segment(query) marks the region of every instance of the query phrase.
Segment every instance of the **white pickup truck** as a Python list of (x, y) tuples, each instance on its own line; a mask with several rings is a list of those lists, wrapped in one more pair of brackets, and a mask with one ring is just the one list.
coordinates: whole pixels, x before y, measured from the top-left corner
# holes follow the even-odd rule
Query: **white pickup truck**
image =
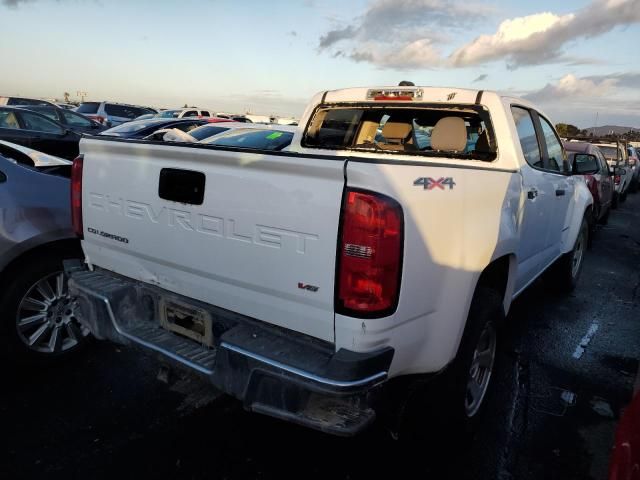
[(586, 247), (592, 197), (583, 181), (570, 175), (563, 147), (550, 121), (532, 103), (486, 91), (425, 87), (349, 88), (321, 93), (311, 99), (288, 151), (271, 152), (193, 144), (182, 145), (107, 138), (83, 139), (73, 168), (72, 203), (74, 224), (86, 256), (86, 265), (67, 264), (70, 291), (78, 298), (81, 321), (99, 338), (134, 345), (208, 378), (215, 387), (242, 400), (248, 409), (339, 435), (355, 435), (388, 407), (385, 392), (401, 379), (420, 379), (437, 374), (447, 380), (432, 394), (447, 395), (452, 416), (471, 425), (481, 412), (495, 362), (498, 328), (515, 297), (551, 266), (555, 288), (569, 290), (576, 285)]

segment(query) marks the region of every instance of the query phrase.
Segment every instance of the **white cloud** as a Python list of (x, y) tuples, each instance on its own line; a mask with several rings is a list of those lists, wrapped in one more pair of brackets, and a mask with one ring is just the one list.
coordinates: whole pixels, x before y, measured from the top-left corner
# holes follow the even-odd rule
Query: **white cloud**
[(556, 122), (570, 122), (584, 126), (590, 126), (597, 111), (601, 116), (606, 115), (611, 123), (635, 125), (640, 127), (640, 73), (634, 72), (626, 72), (607, 75), (580, 77), (570, 74), (564, 76), (554, 83), (550, 83), (538, 90), (524, 94), (524, 97), (544, 107)]
[(376, 45), (364, 45), (353, 51), (349, 56), (353, 61), (362, 62), (362, 61), (372, 63), (381, 67), (394, 68), (400, 70), (416, 68), (423, 68), (427, 65), (433, 67), (438, 66), (441, 62), (441, 56), (437, 50), (429, 39), (421, 39), (410, 43), (397, 50), (382, 49)]
[(506, 20), (501, 23), (496, 33), (489, 35), (481, 35), (471, 42), (457, 49), (449, 58), (451, 64), (458, 67), (482, 64), (490, 61), (506, 59), (510, 67), (514, 68), (520, 66), (562, 61), (576, 61), (563, 55), (562, 48), (573, 40), (600, 35), (617, 27), (640, 22), (640, 0), (594, 0), (591, 4), (578, 12), (560, 16), (547, 12)]
[[(374, 0), (361, 16), (354, 19), (350, 24), (333, 28), (320, 37), (319, 50), (324, 50), (347, 41), (355, 43), (353, 55), (347, 55), (358, 61), (362, 58), (362, 49), (369, 43), (374, 43), (390, 52), (394, 50), (412, 50), (416, 57), (431, 61), (431, 55), (425, 55), (416, 48), (419, 44), (411, 45), (418, 41), (442, 43), (448, 41), (449, 37), (443, 30), (465, 27), (484, 18), (493, 9), (481, 3), (444, 0)], [(373, 59), (388, 59), (388, 55), (383, 54), (371, 55)], [(386, 62), (382, 65), (392, 65), (394, 62)], [(418, 62), (407, 58), (412, 64)]]
[(483, 34), (445, 55), (439, 53), (441, 48), (455, 37), (454, 33), (484, 18), (494, 10), (480, 3), (443, 0), (374, 0), (364, 13), (347, 25), (332, 29), (320, 38), (319, 50), (326, 50), (340, 44), (341, 56), (374, 64), (384, 68), (405, 68), (462, 67), (485, 64), (494, 61), (505, 60), (510, 68), (536, 64), (561, 62), (570, 65), (594, 64), (600, 60), (566, 55), (563, 48), (577, 40), (601, 35), (617, 27), (640, 23), (640, 0), (594, 0), (582, 10), (562, 15), (546, 12), (502, 20), (494, 34)]
[(550, 34), (559, 29), (566, 28), (575, 18), (574, 14), (560, 16), (547, 12), (523, 17), (505, 20), (501, 23), (496, 33), (492, 35), (482, 35), (470, 43), (456, 50), (450, 57), (451, 64), (455, 66), (463, 66), (484, 63), (488, 61), (510, 56), (517, 52), (522, 58), (535, 57), (547, 57), (547, 59), (557, 56), (557, 45), (548, 45)]
[(525, 98), (542, 103), (556, 101), (559, 99), (582, 99), (586, 98), (599, 97), (610, 93), (617, 83), (615, 79), (611, 78), (592, 79), (586, 78), (579, 78), (572, 74), (567, 74), (554, 84), (548, 84), (543, 88), (537, 91), (525, 95)]

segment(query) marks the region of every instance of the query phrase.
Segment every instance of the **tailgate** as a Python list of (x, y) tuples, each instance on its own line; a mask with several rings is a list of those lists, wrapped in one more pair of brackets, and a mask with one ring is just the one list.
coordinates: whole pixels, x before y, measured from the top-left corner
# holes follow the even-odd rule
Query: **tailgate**
[(82, 140), (81, 151), (84, 155), (83, 190), (84, 250), (90, 263), (129, 277), (248, 316), (332, 342), (334, 338), (334, 283), (337, 236), (344, 179), (342, 159), (224, 151), (211, 149), (97, 140)]

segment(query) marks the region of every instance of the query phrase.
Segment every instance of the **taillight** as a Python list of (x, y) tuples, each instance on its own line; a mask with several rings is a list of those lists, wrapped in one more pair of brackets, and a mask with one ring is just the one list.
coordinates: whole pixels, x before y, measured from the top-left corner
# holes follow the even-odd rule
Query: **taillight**
[(82, 200), (82, 185), (83, 163), (83, 154), (73, 160), (71, 176), (71, 212), (73, 231), (79, 238), (83, 238)]
[(621, 176), (619, 175), (615, 175), (614, 177), (614, 181), (616, 185), (619, 185), (621, 181)]
[(352, 316), (363, 317), (381, 317), (393, 313), (397, 305), (399, 294), (403, 244), (403, 214), (400, 205), (391, 198), (371, 192), (348, 189), (345, 196), (341, 220), (341, 236), (339, 243), (336, 295), (336, 312)]

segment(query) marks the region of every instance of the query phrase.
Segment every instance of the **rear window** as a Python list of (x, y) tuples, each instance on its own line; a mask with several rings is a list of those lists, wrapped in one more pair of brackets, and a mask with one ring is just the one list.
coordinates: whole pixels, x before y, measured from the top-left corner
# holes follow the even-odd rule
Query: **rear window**
[(597, 147), (599, 148), (608, 160), (616, 160), (618, 157), (618, 151), (617, 147), (613, 146), (601, 146)]
[(229, 128), (217, 126), (209, 125), (204, 125), (190, 131), (189, 134), (195, 138), (198, 141), (202, 140), (229, 130)]
[(76, 110), (78, 113), (89, 114), (94, 114), (98, 112), (98, 110), (100, 103), (98, 102), (85, 102), (80, 105)]
[(454, 108), (443, 108), (438, 106), (410, 107), (383, 106), (341, 107), (321, 107), (317, 109), (304, 136), (302, 144), (306, 147), (328, 149), (343, 149), (400, 153), (415, 155), (457, 157), (486, 160), (494, 160), (496, 152), (494, 136), (488, 112), (481, 107), (474, 105), (461, 105)]
[(40, 105), (48, 105), (48, 102), (43, 101), (35, 99), (24, 98), (16, 97), (10, 97), (6, 103), (8, 105), (33, 105), (31, 106)]
[(222, 146), (275, 151), (283, 149), (291, 143), (294, 133), (275, 130), (238, 129), (231, 132), (202, 143)]
[(111, 116), (124, 118), (133, 119), (149, 112), (142, 108), (125, 105), (109, 104), (105, 104), (105, 112)]

